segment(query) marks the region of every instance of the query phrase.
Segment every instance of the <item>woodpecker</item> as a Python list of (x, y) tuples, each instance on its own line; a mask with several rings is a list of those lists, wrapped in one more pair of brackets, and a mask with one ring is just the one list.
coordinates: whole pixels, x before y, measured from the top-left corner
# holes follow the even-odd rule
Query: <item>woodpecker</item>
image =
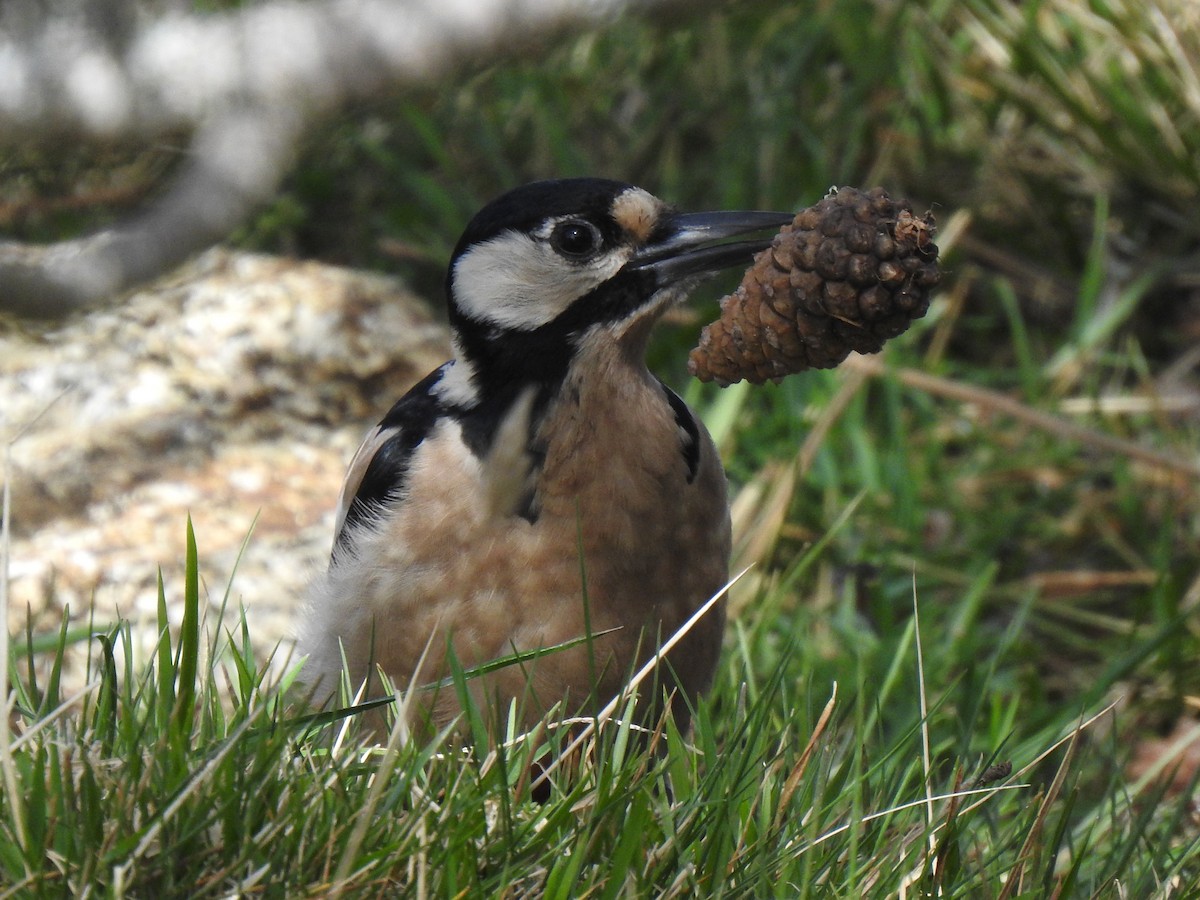
[[(331, 561), (310, 588), (297, 643), (307, 658), (300, 677), (315, 697), (328, 697), (337, 688), (345, 665), (355, 686), (382, 670), (400, 690), (412, 688), (412, 713), (424, 727), (444, 727), (461, 714), (459, 696), (447, 683), (451, 652), (464, 669), (586, 638), (578, 643), (490, 671), (467, 682), (475, 702), (504, 712), (514, 700), (526, 725), (553, 708), (564, 715), (597, 710), (618, 693), (632, 671), (726, 583), (731, 527), (725, 477), (714, 443), (698, 418), (672, 390), (649, 372), (643, 358), (652, 325), (704, 277), (748, 262), (771, 238), (722, 240), (782, 226), (791, 214), (762, 212), (679, 213), (643, 189), (616, 181), (589, 178), (536, 182), (503, 194), (474, 216), (454, 249), (445, 282), (454, 357), (412, 388), (367, 436), (351, 464), (340, 497)], [(717, 606), (674, 647), (660, 668), (658, 697), (643, 706), (653, 715), (666, 688), (680, 728), (688, 727), (690, 706), (713, 680), (724, 626), (724, 609)]]

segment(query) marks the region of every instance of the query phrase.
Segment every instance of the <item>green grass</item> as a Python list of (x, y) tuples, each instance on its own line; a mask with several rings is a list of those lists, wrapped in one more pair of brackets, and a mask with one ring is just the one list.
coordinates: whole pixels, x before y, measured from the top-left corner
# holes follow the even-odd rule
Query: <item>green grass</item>
[[(794, 206), (817, 199), (830, 183), (881, 184), (933, 206), (942, 229), (947, 275), (931, 313), (872, 365), (798, 375), (777, 386), (719, 389), (685, 381), (682, 357), (697, 328), (667, 327), (653, 350), (655, 369), (674, 379), (716, 434), (733, 483), (737, 566), (754, 566), (731, 591), (731, 619), (719, 677), (687, 736), (666, 727), (648, 743), (612, 718), (534, 792), (532, 761), (553, 759), (571, 736), (552, 726), (506, 740), (362, 746), (354, 718), (305, 720), (283, 702), (288, 683), (254, 651), (244, 624), (228, 632), (202, 620), (198, 555), (190, 551), (183, 585), (164, 585), (156, 652), (142, 654), (128, 624), (65, 623), (61, 634), (11, 636), (11, 714), (0, 727), (0, 896), (388, 896), (1187, 897), (1200, 893), (1194, 729), (1200, 686), (1200, 532), (1193, 336), (1200, 132), (1200, 38), (1182, 6), (1076, 0), (742, 4), (679, 28), (628, 21), (555, 47), (545, 60), (463, 72), (456, 90), (416, 91), (356, 111), (320, 135), (278, 201), (241, 235), (252, 246), (303, 250), (359, 265), (398, 263), (434, 296), (446, 255), (464, 220), (484, 198), (527, 178), (592, 173), (632, 179), (687, 207)], [(88, 690), (68, 697), (61, 673), (86, 658)], [(975, 786), (983, 773), (1004, 762), (1013, 773)], [(170, 604), (186, 610), (181, 630), (166, 627)]]
[[(1187, 797), (1167, 798), (1152, 784), (1133, 786), (1119, 773), (1121, 714), (1114, 720), (1102, 700), (1122, 676), (1116, 670), (1087, 691), (1052, 705), (1022, 691), (1019, 677), (1033, 602), (1029, 597), (1003, 629), (985, 626), (986, 599), (995, 589), (995, 568), (980, 572), (943, 608), (916, 597), (920, 615), (885, 635), (865, 629), (850, 582), (834, 595), (832, 608), (783, 605), (779, 591), (761, 597), (735, 622), (723, 671), (688, 740), (667, 723), (646, 748), (617, 715), (550, 776), (548, 798), (532, 799), (531, 762), (556, 758), (568, 739), (555, 728), (462, 747), (451, 740), (363, 748), (354, 740), (356, 721), (287, 717), (283, 685), (263, 677), (245, 631), (202, 634), (195, 544), (190, 532), (185, 582), (169, 599), (183, 604), (184, 626), (172, 640), (162, 603), (158, 650), (138, 668), (128, 624), (94, 636), (89, 685), (81, 697), (63, 698), (57, 679), (63, 653), (88, 651), (63, 639), (45, 674), (14, 671), (15, 731), (4, 751), (6, 785), (0, 870), (10, 896), (57, 896), (63, 893), (169, 897), (268, 895), (518, 894), (532, 889), (550, 896), (885, 896), (905, 887), (912, 895), (985, 896), (1103, 895), (1119, 882), (1131, 896), (1154, 896), (1164, 883), (1197, 884), (1200, 862)], [(1013, 764), (1013, 775), (976, 786), (981, 773), (1000, 762)]]

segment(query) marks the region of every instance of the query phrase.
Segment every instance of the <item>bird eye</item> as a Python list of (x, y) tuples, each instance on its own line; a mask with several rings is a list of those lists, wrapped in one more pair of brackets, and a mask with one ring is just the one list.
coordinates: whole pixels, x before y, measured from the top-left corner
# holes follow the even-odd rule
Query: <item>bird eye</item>
[(551, 247), (562, 256), (577, 259), (585, 258), (596, 252), (601, 246), (602, 240), (598, 229), (589, 222), (582, 220), (570, 220), (558, 224), (550, 234)]

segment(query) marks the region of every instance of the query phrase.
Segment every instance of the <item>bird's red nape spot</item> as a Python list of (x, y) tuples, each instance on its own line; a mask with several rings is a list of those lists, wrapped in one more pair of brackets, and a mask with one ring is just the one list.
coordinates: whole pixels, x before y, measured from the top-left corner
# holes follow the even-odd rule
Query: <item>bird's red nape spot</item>
[(645, 242), (653, 231), (657, 223), (663, 208), (663, 203), (651, 194), (639, 188), (632, 188), (623, 192), (614, 200), (612, 208), (612, 218), (639, 243)]

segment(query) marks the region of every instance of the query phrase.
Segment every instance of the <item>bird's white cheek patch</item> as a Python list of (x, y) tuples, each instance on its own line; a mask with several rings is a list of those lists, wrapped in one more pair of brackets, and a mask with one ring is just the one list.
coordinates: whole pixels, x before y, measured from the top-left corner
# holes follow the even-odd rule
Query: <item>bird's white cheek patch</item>
[(512, 329), (532, 330), (553, 320), (573, 302), (615, 274), (627, 260), (628, 253), (610, 253), (586, 264), (572, 264), (554, 253), (547, 243), (516, 232), (509, 231), (473, 247), (458, 260), (454, 267), (453, 282), (454, 299), (460, 310), (474, 320)]

